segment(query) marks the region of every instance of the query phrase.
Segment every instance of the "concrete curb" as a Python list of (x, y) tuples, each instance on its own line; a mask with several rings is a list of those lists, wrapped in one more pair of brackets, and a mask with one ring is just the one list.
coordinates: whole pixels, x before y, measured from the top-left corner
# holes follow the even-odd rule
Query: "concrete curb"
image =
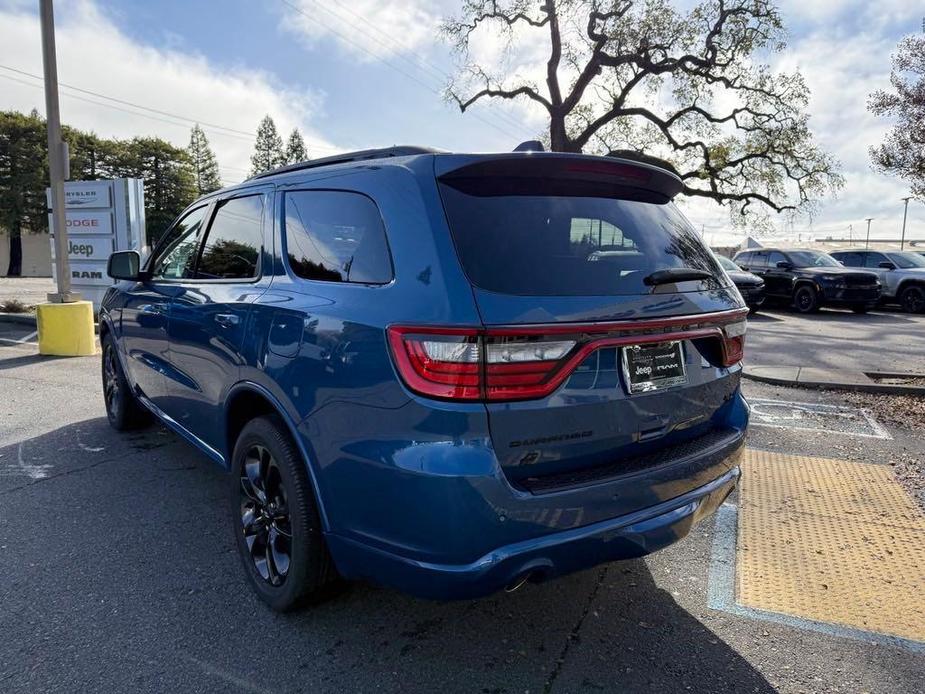
[(754, 366), (743, 369), (743, 377), (749, 380), (775, 385), (813, 389), (831, 389), (884, 394), (915, 395), (925, 396), (925, 386), (880, 383), (870, 377), (889, 378), (925, 378), (922, 374), (904, 374), (869, 372), (840, 372), (804, 367), (778, 367)]
[(34, 327), (37, 325), (37, 319), (34, 313), (10, 313), (0, 312), (0, 323), (9, 323), (27, 325)]

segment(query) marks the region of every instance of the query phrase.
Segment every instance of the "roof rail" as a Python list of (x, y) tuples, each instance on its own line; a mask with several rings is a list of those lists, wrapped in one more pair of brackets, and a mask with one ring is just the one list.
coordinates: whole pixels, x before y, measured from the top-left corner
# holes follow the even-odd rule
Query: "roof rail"
[(431, 154), (443, 152), (441, 150), (417, 146), (394, 146), (392, 147), (362, 150), (353, 152), (347, 152), (340, 154), (291, 164), (252, 176), (248, 180), (254, 180), (294, 171), (316, 168), (338, 164), (377, 159), (406, 156), (418, 154)]

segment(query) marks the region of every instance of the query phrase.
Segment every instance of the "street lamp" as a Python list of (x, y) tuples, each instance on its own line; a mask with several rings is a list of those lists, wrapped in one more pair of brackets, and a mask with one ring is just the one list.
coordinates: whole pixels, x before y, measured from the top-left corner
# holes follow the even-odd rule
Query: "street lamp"
[(865, 248), (869, 248), (869, 244), (870, 226), (873, 219), (874, 218), (868, 218), (866, 219), (867, 223), (867, 233), (866, 237)]
[(901, 241), (901, 251), (904, 250), (904, 243), (907, 217), (909, 200), (911, 199), (911, 195), (901, 199), (905, 202), (904, 213)]

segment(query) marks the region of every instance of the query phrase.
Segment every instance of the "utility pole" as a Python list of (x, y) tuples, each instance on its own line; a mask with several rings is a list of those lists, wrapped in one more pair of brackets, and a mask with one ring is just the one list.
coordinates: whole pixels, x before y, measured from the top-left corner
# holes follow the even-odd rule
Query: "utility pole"
[(902, 230), (901, 243), (901, 251), (905, 250), (904, 249), (904, 243), (905, 237), (908, 208), (909, 201), (912, 196), (908, 196), (902, 199), (905, 204)]
[(873, 218), (868, 218), (866, 219), (867, 223), (867, 232), (866, 239), (865, 248), (869, 248), (869, 243), (870, 227), (871, 223), (873, 220)]
[(61, 134), (53, 7), (52, 0), (40, 0), (40, 13), (46, 108), (46, 117), (52, 214), (52, 223), (55, 239), (55, 259), (57, 279), (57, 292), (48, 295), (48, 301), (54, 303), (70, 303), (80, 300), (80, 295), (71, 292), (71, 280), (68, 256), (67, 232), (65, 222), (65, 209), (64, 184), (66, 163), (65, 158), (66, 154)]

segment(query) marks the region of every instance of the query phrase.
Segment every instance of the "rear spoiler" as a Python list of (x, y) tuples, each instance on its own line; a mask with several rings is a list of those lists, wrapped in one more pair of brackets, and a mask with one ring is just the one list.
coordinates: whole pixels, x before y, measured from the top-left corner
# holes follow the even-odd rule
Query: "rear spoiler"
[(623, 158), (556, 153), (530, 152), (517, 152), (494, 155), (435, 155), (435, 174), (439, 181), (477, 195), (555, 194), (612, 197), (629, 197), (663, 204), (674, 198), (683, 188), (683, 183), (677, 175), (664, 168), (647, 163)]

